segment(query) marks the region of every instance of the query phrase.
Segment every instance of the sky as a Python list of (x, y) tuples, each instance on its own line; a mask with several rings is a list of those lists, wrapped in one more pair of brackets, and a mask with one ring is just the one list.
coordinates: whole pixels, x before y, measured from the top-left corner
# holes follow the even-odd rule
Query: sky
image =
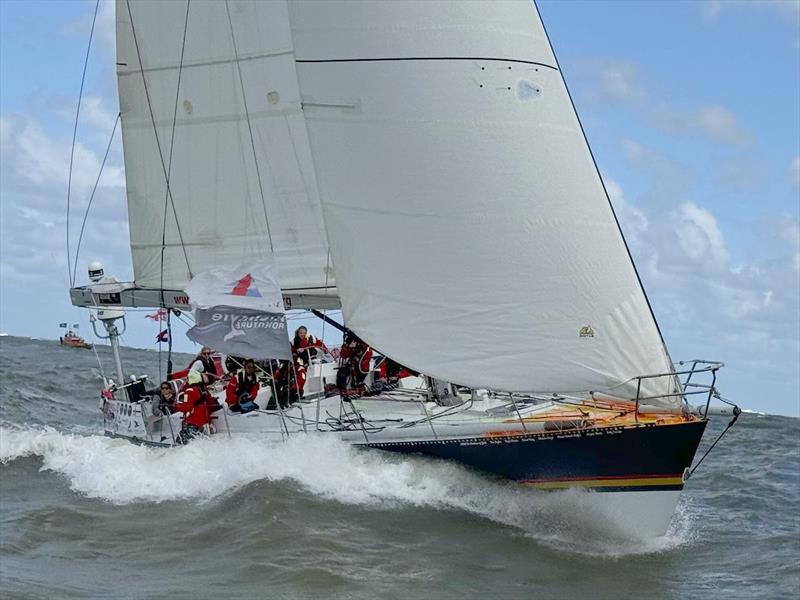
[[(800, 416), (800, 0), (722, 1), (604, 1), (540, 0), (538, 6), (673, 360), (701, 358), (725, 361), (718, 384), (724, 396), (754, 410)], [(94, 1), (0, 1), (0, 332), (46, 338), (59, 337), (58, 322), (81, 323), (81, 332), (91, 338), (87, 313), (69, 305), (66, 251), (68, 170), (74, 118)], [(73, 261), (81, 223), (118, 111), (114, 65), (114, 10), (112, 2), (102, 1), (88, 65), (72, 175), (69, 228)], [(102, 259), (107, 271), (122, 280), (132, 279), (121, 142), (117, 132), (91, 208), (78, 262), (78, 283), (84, 283), (87, 262)], [(158, 326), (138, 312), (129, 315), (125, 343), (152, 349)], [(175, 337), (178, 349), (193, 351), (180, 323)], [(291, 325), (306, 321), (320, 335), (318, 321), (293, 315)], [(325, 340), (339, 341), (328, 326)]]

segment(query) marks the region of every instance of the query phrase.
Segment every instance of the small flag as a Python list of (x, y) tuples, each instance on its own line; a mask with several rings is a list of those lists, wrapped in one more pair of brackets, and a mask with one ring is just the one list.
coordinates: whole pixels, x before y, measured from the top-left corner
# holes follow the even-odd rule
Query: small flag
[(65, 322), (61, 322), (59, 326), (61, 328), (67, 328), (68, 324)]
[(156, 339), (156, 343), (163, 342), (167, 342), (169, 341), (169, 337), (168, 330), (166, 329), (157, 334)]
[(160, 308), (156, 313), (145, 315), (145, 318), (151, 319), (155, 321), (161, 321), (166, 320), (167, 316), (167, 310), (164, 308)]

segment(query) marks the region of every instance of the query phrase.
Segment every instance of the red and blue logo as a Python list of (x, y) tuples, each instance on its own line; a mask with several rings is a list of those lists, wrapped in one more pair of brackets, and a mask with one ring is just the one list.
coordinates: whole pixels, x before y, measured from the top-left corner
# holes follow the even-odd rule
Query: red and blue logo
[(241, 279), (234, 283), (230, 295), (239, 296), (261, 297), (261, 294), (253, 282), (253, 277), (248, 273)]

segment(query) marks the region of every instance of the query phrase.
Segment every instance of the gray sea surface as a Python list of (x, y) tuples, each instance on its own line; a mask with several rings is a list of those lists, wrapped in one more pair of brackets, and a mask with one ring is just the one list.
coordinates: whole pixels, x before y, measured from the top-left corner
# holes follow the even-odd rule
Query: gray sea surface
[[(305, 438), (275, 445), (241, 440), (203, 440), (178, 449), (149, 449), (102, 437), (99, 409), (100, 370), (93, 351), (61, 348), (55, 341), (0, 337), (0, 598), (520, 598), (800, 598), (800, 419), (746, 413), (689, 481), (667, 536), (649, 539), (593, 514), (591, 493), (534, 491), (442, 461), (355, 449), (330, 439)], [(155, 352), (125, 348), (122, 352), (129, 371), (158, 378), (158, 356)], [(727, 417), (714, 417), (699, 451), (703, 452), (728, 422)], [(97, 348), (106, 369), (111, 365), (108, 347)], [(179, 356), (175, 364), (188, 363), (189, 356)]]

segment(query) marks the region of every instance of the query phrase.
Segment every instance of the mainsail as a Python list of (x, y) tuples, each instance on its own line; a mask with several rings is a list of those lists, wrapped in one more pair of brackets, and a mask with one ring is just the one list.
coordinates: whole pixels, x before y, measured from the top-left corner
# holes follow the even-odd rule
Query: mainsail
[[(604, 391), (631, 398), (637, 394), (636, 376), (673, 370), (591, 155), (536, 8), (532, 2), (360, 2), (327, 0), (319, 2), (292, 2), (289, 6), (297, 68), (327, 232), (346, 324), (368, 342), (401, 363), (432, 376), (468, 386), (513, 391), (579, 392)], [(642, 397), (670, 393), (671, 380), (643, 380)]]
[[(464, 385), (511, 391), (574, 392), (600, 391), (631, 398), (637, 394), (637, 375), (669, 372), (673, 368), (632, 263), (535, 6), (530, 2), (433, 1), (369, 2), (342, 0), (307, 1), (143, 2), (117, 0), (118, 70), (134, 270), (137, 286), (182, 289), (196, 272), (274, 256), (283, 289), (339, 295), (347, 327), (394, 360), (434, 377)], [(669, 394), (673, 384), (667, 378), (642, 381), (641, 397)]]
[(300, 99), (286, 3), (250, 1), (222, 2), (144, 2), (117, 0), (117, 68), (127, 185), (131, 246), (136, 285), (145, 288), (184, 289), (192, 276), (211, 268), (226, 267), (274, 255), (284, 291), (335, 295), (335, 282), (331, 268)]

